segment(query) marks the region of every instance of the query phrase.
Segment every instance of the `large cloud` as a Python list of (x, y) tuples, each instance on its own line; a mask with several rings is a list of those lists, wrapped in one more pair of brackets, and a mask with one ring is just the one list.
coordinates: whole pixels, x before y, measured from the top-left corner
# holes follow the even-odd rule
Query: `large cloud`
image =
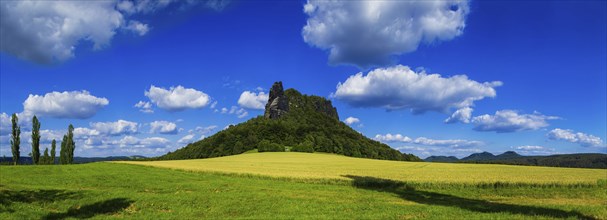
[(138, 133), (138, 123), (124, 120), (117, 120), (119, 121), (111, 122), (95, 122), (90, 124), (91, 128), (92, 128), (102, 134), (116, 136), (130, 134), (134, 134)]
[(150, 131), (151, 133), (170, 134), (177, 134), (178, 131), (177, 126), (176, 124), (171, 122), (165, 121), (155, 121), (150, 123)]
[(46, 116), (58, 118), (70, 118), (85, 119), (94, 116), (100, 109), (109, 104), (109, 101), (105, 98), (101, 98), (93, 96), (88, 91), (85, 90), (81, 91), (76, 91), (54, 92), (48, 93), (43, 96), (30, 94), (23, 104), (25, 116), (37, 115), (40, 116)]
[(164, 88), (158, 87), (151, 85), (149, 90), (145, 91), (145, 95), (149, 98), (151, 102), (155, 104), (160, 108), (173, 112), (178, 111), (182, 111), (186, 109), (193, 109), (202, 108), (206, 106), (210, 103), (210, 96), (201, 91), (196, 90), (191, 88), (185, 88), (182, 86), (171, 87), (168, 90)]
[(585, 147), (604, 147), (605, 145), (602, 139), (598, 137), (580, 132), (576, 132), (572, 130), (556, 128), (550, 131), (547, 135), (549, 139), (554, 140), (561, 140), (573, 143), (577, 143)]
[(493, 131), (500, 133), (512, 132), (530, 130), (537, 130), (549, 126), (548, 120), (552, 120), (559, 119), (559, 117), (553, 116), (547, 116), (537, 112), (530, 114), (520, 114), (516, 111), (512, 110), (501, 110), (492, 115), (487, 114), (474, 117), (471, 122), (474, 124), (474, 130), (481, 131)]
[(468, 0), (432, 1), (355, 1), (339, 0), (335, 1), (317, 0), (309, 0), (304, 6), (304, 11), (309, 17), (302, 31), (303, 40), (313, 46), (330, 50), (329, 60), (330, 64), (339, 64), (343, 63), (352, 64), (362, 67), (387, 64), (393, 62), (390, 56), (415, 51), (421, 43), (431, 43), (450, 40), (462, 34), (469, 9)]
[(263, 92), (261, 92), (257, 93), (248, 91), (244, 91), (240, 96), (238, 100), (238, 103), (241, 107), (249, 109), (263, 110), (265, 109), (265, 105), (269, 99), (269, 95)]
[(503, 84), (499, 81), (481, 83), (468, 79), (466, 75), (457, 75), (447, 78), (445, 78), (438, 74), (427, 74), (424, 72), (415, 72), (406, 66), (398, 65), (393, 67), (376, 69), (365, 75), (361, 73), (351, 76), (344, 82), (337, 85), (337, 90), (331, 95), (335, 98), (356, 107), (381, 107), (389, 110), (404, 109), (410, 109), (415, 113), (422, 113), (428, 111), (435, 111), (444, 113), (448, 113), (451, 109), (465, 109), (473, 105), (475, 101), (483, 99), (487, 97), (496, 97), (496, 92), (494, 88)]
[(160, 1), (138, 0), (133, 1), (127, 0), (120, 1), (116, 0), (100, 1), (34, 1), (24, 0), (22, 1), (0, 1), (0, 50), (14, 55), (21, 58), (39, 63), (51, 63), (57, 61), (64, 61), (73, 57), (77, 46), (84, 41), (92, 43), (94, 49), (100, 49), (108, 45), (115, 34), (120, 30), (131, 31), (140, 36), (145, 35), (150, 29), (149, 25), (127, 18), (132, 15), (150, 13), (163, 9), (172, 4), (181, 4), (181, 8), (202, 2), (204, 7), (220, 10), (226, 5), (228, 1), (188, 1), (166, 0)]

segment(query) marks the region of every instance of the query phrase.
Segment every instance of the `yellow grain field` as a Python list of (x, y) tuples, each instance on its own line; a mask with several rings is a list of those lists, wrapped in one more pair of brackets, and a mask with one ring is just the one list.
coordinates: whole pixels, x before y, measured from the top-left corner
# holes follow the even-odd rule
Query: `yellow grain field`
[(607, 179), (607, 170), (603, 169), (565, 168), (482, 164), (462, 164), (418, 162), (405, 162), (378, 160), (355, 158), (337, 155), (318, 153), (269, 152), (245, 154), (207, 159), (161, 161), (124, 161), (118, 163), (124, 163), (196, 171), (248, 174), (252, 174), (276, 177), (284, 177), (314, 179), (347, 179), (347, 175), (360, 176), (370, 176), (380, 178), (411, 182), (450, 183), (493, 183), (498, 182), (544, 184), (556, 183), (563, 184), (596, 184), (598, 180)]

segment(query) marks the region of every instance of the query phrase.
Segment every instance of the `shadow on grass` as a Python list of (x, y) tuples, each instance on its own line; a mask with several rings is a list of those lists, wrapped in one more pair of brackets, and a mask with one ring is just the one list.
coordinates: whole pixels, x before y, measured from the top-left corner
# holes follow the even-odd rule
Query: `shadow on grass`
[(76, 208), (69, 208), (66, 212), (62, 213), (51, 213), (43, 217), (42, 219), (47, 219), (51, 220), (54, 219), (77, 218), (89, 218), (93, 217), (97, 215), (106, 214), (110, 214), (115, 213), (128, 207), (133, 203), (133, 201), (125, 198), (116, 198), (94, 203)]
[(415, 190), (415, 187), (404, 182), (395, 181), (381, 178), (348, 175), (344, 176), (353, 180), (353, 186), (364, 189), (393, 193), (401, 197), (402, 199), (422, 204), (443, 206), (454, 207), (471, 211), (486, 213), (506, 213), (526, 215), (531, 217), (540, 216), (558, 218), (596, 219), (592, 217), (587, 216), (575, 211), (565, 211), (557, 209), (531, 206), (508, 204), (499, 203), (478, 199), (472, 199), (459, 197), (451, 195), (425, 191)]
[(62, 200), (78, 198), (80, 196), (78, 193), (61, 190), (0, 190), (0, 212), (14, 212), (14, 210), (10, 208), (11, 204), (19, 202), (20, 203), (50, 202)]

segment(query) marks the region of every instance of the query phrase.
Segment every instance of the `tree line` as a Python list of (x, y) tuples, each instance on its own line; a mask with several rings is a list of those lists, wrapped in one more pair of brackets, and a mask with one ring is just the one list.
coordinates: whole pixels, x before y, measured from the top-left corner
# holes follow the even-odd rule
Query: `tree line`
[[(32, 163), (35, 165), (48, 165), (55, 164), (56, 156), (56, 140), (52, 139), (50, 154), (48, 148), (45, 148), (44, 152), (41, 157), (40, 148), (40, 122), (34, 114), (32, 121), (31, 147), (32, 147), (31, 153)], [(68, 128), (68, 132), (63, 137), (59, 157), (59, 164), (72, 164), (74, 161), (74, 157), (75, 143), (73, 139), (73, 132), (74, 128), (71, 123)], [(21, 129), (18, 124), (19, 120), (17, 114), (12, 114), (11, 119), (12, 127), (10, 143), (11, 147), (13, 164), (18, 166), (20, 157), (20, 147), (21, 141), (20, 139)]]

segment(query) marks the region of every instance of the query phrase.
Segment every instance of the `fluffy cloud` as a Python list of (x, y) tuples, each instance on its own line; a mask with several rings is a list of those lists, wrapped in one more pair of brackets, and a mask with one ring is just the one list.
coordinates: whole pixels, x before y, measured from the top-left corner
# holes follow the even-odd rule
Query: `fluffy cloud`
[[(111, 40), (118, 30), (132, 31), (140, 36), (145, 35), (150, 30), (149, 26), (138, 21), (128, 19), (129, 16), (139, 13), (150, 13), (164, 8), (173, 3), (185, 6), (195, 4), (200, 1), (176, 1), (172, 0), (158, 1), (139, 0), (133, 1), (126, 0), (122, 1), (115, 0), (105, 1), (0, 1), (0, 50), (24, 59), (39, 63), (49, 63), (65, 61), (75, 56), (74, 52), (79, 43), (85, 41), (92, 43), (94, 49), (100, 49), (110, 44)], [(228, 1), (201, 1), (205, 7), (221, 10)]]
[(473, 106), (474, 102), (489, 97), (496, 97), (495, 87), (502, 85), (499, 81), (481, 83), (468, 79), (466, 75), (457, 75), (447, 78), (445, 78), (438, 74), (427, 74), (424, 72), (415, 72), (406, 66), (398, 65), (397, 66), (386, 68), (379, 68), (369, 72), (366, 76), (361, 73), (351, 76), (343, 83), (338, 83), (336, 90), (331, 96), (335, 98), (356, 107), (381, 107), (389, 110), (406, 109), (410, 109), (415, 113), (422, 113), (428, 111), (434, 111), (446, 113), (451, 109), (465, 109), (468, 107)]
[(177, 134), (178, 131), (177, 126), (176, 124), (171, 122), (165, 121), (155, 121), (150, 123), (150, 131), (151, 133), (170, 134)]
[(330, 50), (329, 63), (334, 64), (352, 64), (362, 67), (387, 64), (393, 62), (390, 56), (415, 51), (421, 43), (431, 43), (450, 40), (462, 34), (469, 9), (469, 2), (465, 0), (431, 1), (354, 1), (340, 0), (336, 1), (314, 0), (309, 0), (304, 6), (304, 11), (309, 17), (302, 31), (303, 40), (312, 46)]
[(598, 147), (605, 146), (602, 139), (598, 137), (580, 132), (576, 132), (572, 130), (556, 128), (550, 131), (547, 135), (549, 139), (554, 140), (561, 140), (573, 143), (577, 143), (585, 147)]
[(441, 140), (431, 139), (423, 137), (420, 137), (415, 139), (414, 143), (422, 145), (433, 146), (441, 146), (453, 148), (463, 148), (478, 147), (484, 145), (484, 143), (480, 141), (476, 141), (457, 139), (451, 139)]
[(375, 140), (383, 142), (403, 142), (408, 143), (412, 141), (412, 139), (406, 136), (399, 134), (397, 134), (393, 135), (389, 133), (385, 135), (383, 135), (377, 134), (374, 138)]
[(124, 120), (119, 120), (115, 122), (99, 122), (91, 123), (90, 126), (101, 134), (115, 136), (131, 134), (135, 134), (138, 133), (138, 123)]
[(374, 138), (375, 140), (383, 142), (396, 142), (411, 143), (428, 146), (436, 146), (454, 148), (464, 148), (479, 147), (484, 145), (486, 143), (479, 141), (468, 140), (456, 139), (443, 139), (445, 140), (437, 139), (432, 139), (424, 137), (419, 137), (415, 139), (411, 139), (410, 137), (399, 134), (391, 134), (389, 133), (385, 135), (377, 134)]
[(500, 133), (512, 132), (530, 130), (537, 130), (548, 126), (548, 120), (552, 120), (559, 119), (559, 117), (543, 115), (537, 112), (530, 114), (520, 114), (516, 111), (512, 110), (501, 110), (492, 115), (487, 114), (474, 117), (471, 122), (474, 124), (474, 130), (481, 131), (493, 131)]
[(549, 155), (557, 153), (554, 148), (547, 148), (542, 146), (538, 146), (529, 145), (525, 146), (521, 146), (511, 147), (513, 149), (518, 153), (525, 155)]
[(244, 91), (240, 96), (238, 100), (238, 103), (241, 107), (249, 109), (263, 110), (265, 109), (265, 105), (269, 99), (269, 95), (263, 92), (261, 92), (257, 93), (248, 91)]
[(221, 114), (233, 114), (237, 116), (239, 118), (243, 118), (247, 116), (248, 116), (248, 111), (245, 110), (245, 109), (237, 107), (238, 106), (231, 106), (231, 108), (229, 109), (225, 108), (225, 107), (221, 109)]
[(124, 28), (127, 30), (129, 30), (139, 35), (140, 36), (144, 36), (149, 30), (149, 26), (138, 21), (130, 21), (128, 25)]
[(349, 117), (345, 119), (344, 122), (345, 123), (348, 125), (351, 125), (356, 123), (360, 123), (360, 119), (358, 118), (353, 117)]
[(188, 144), (193, 142), (196, 141), (195, 137), (199, 135), (201, 137), (197, 140), (202, 140), (203, 139), (209, 134), (217, 128), (217, 126), (215, 125), (210, 125), (212, 126), (203, 127), (199, 126), (194, 129), (190, 130), (189, 129), (189, 133), (178, 140), (177, 143), (182, 144)]
[(144, 113), (152, 113), (154, 112), (152, 108), (152, 104), (149, 102), (140, 101), (134, 105), (134, 107), (139, 108), (140, 111)]
[(442, 147), (424, 146), (423, 147), (417, 146), (401, 146), (401, 147), (394, 148), (402, 152), (411, 153), (421, 157), (426, 157), (434, 155), (440, 155), (455, 156), (461, 158), (469, 155), (473, 153), (479, 153), (484, 151), (477, 148), (446, 148)]
[(149, 98), (151, 102), (155, 104), (160, 108), (173, 112), (178, 111), (182, 111), (189, 108), (194, 109), (202, 108), (206, 106), (210, 103), (210, 96), (200, 91), (190, 88), (184, 88), (183, 86), (171, 87), (168, 90), (163, 88), (152, 85), (148, 91), (145, 91), (145, 95)]
[(448, 118), (443, 122), (448, 123), (454, 123), (458, 122), (469, 123), (472, 116), (473, 109), (469, 107), (465, 107), (457, 110)]
[(11, 133), (12, 127), (11, 116), (3, 112), (0, 115), (0, 136), (3, 135), (7, 135)]
[(85, 90), (81, 91), (76, 91), (54, 92), (48, 93), (43, 96), (30, 94), (23, 104), (24, 108), (24, 114), (27, 116), (35, 115), (42, 116), (46, 116), (58, 118), (70, 118), (85, 119), (94, 116), (100, 109), (109, 104), (109, 101), (105, 98), (101, 98), (93, 96), (88, 91)]
[(100, 134), (102, 133), (97, 130), (88, 128), (77, 127), (79, 128), (75, 128), (73, 132), (75, 140), (76, 139), (86, 139), (92, 137), (102, 135)]
[(122, 148), (128, 147), (137, 148), (164, 148), (168, 146), (171, 142), (168, 139), (159, 137), (153, 137), (145, 138), (141, 139), (133, 136), (126, 136), (119, 140), (110, 143), (118, 146)]

